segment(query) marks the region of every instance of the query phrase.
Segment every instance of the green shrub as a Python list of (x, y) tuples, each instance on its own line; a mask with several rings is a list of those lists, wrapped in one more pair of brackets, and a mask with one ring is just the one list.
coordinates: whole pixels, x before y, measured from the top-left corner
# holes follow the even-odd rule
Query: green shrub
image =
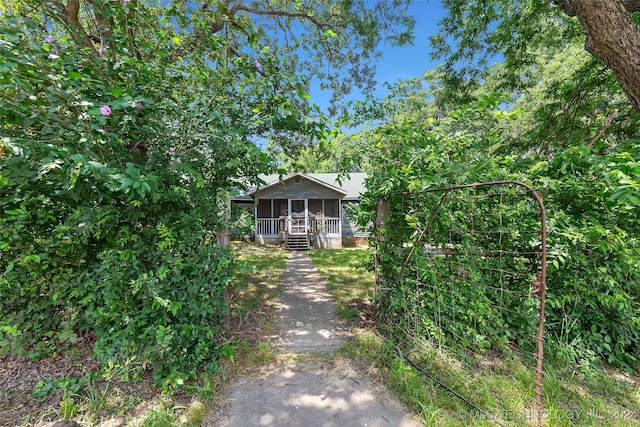
[[(80, 12), (108, 17), (111, 26), (105, 50), (91, 49), (79, 42), (73, 29), (57, 18), (42, 22), (0, 13), (0, 152), (0, 350), (23, 354), (34, 359), (77, 341), (81, 334), (95, 337), (95, 352), (110, 373), (151, 367), (160, 379), (175, 385), (199, 368), (216, 369), (217, 339), (227, 307), (222, 295), (232, 288), (233, 256), (215, 244), (216, 230), (229, 226), (223, 202), (230, 187), (257, 180), (258, 175), (274, 171), (274, 161), (252, 142), (254, 136), (266, 132), (287, 132), (306, 118), (291, 100), (299, 97), (299, 78), (287, 75), (276, 58), (261, 60), (270, 76), (282, 83), (283, 92), (273, 93), (271, 84), (257, 73), (252, 60), (227, 61), (226, 39), (217, 34), (199, 40), (188, 59), (182, 56), (174, 22), (178, 9), (136, 4), (136, 14), (123, 2), (105, 2)], [(286, 113), (287, 124), (266, 126), (262, 123)], [(45, 3), (33, 16), (59, 14)]]
[[(514, 179), (530, 184), (540, 193), (546, 207), (549, 257), (547, 283), (545, 343), (547, 358), (567, 363), (604, 361), (633, 371), (640, 368), (640, 197), (640, 143), (636, 140), (620, 142), (613, 146), (561, 148), (549, 155), (539, 156), (533, 152), (522, 154), (500, 154), (500, 141), (493, 129), (498, 129), (499, 113), (495, 102), (464, 106), (439, 121), (424, 127), (407, 118), (379, 126), (370, 136), (379, 149), (377, 163), (382, 166), (369, 179), (357, 216), (360, 226), (372, 225), (379, 198), (389, 200), (392, 206), (391, 215), (382, 231), (386, 241), (376, 249), (380, 262), (382, 293), (378, 298), (392, 327), (399, 335), (426, 334), (441, 339), (450, 336), (467, 348), (506, 348), (514, 332), (535, 331), (536, 298), (527, 295), (527, 288), (535, 277), (537, 267), (521, 256), (502, 257), (500, 265), (491, 257), (468, 256), (463, 251), (487, 247), (494, 243), (488, 231), (507, 227), (511, 233), (499, 233), (501, 243), (512, 250), (525, 251), (539, 247), (536, 205), (513, 198), (506, 204), (466, 197), (452, 191), (424, 241), (438, 247), (454, 247), (459, 254), (455, 261), (434, 257), (428, 262), (419, 254), (405, 268), (405, 273), (395, 280), (409, 252), (443, 193), (416, 196), (420, 190), (506, 179)], [(491, 290), (491, 286), (525, 293), (511, 299)], [(517, 272), (517, 282), (509, 283), (509, 275), (497, 276), (505, 272)], [(498, 211), (505, 224), (496, 222)], [(488, 284), (482, 292), (476, 284)], [(399, 196), (403, 191), (414, 196)], [(441, 321), (432, 321), (436, 313)]]

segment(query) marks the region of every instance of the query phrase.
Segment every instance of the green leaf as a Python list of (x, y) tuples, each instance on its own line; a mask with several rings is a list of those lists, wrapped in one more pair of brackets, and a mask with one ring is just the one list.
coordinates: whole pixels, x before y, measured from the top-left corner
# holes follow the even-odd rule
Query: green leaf
[(636, 194), (632, 194), (628, 196), (627, 200), (632, 204), (636, 206), (640, 207), (640, 197), (635, 195)]
[(329, 29), (323, 33), (322, 36), (324, 38), (333, 38), (337, 37), (337, 35), (333, 30)]
[(20, 35), (19, 33), (7, 32), (3, 34), (10, 42), (19, 42), (20, 40)]
[(116, 98), (116, 99), (120, 97), (122, 93), (122, 89), (115, 87), (114, 88), (110, 88), (110, 93), (114, 96), (112, 97)]
[(37, 118), (37, 116), (29, 116), (31, 117), (26, 117), (23, 121), (23, 128), (26, 129), (31, 127), (36, 120)]
[(26, 215), (27, 213), (25, 210), (21, 209), (14, 209), (10, 210), (5, 210), (5, 213), (8, 215), (13, 216), (17, 216)]

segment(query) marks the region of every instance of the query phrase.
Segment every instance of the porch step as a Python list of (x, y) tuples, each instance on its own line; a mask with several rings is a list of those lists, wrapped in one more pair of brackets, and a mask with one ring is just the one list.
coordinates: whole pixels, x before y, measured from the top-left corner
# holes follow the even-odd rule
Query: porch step
[(310, 241), (308, 235), (296, 235), (288, 234), (286, 242), (286, 249), (291, 250), (310, 250)]

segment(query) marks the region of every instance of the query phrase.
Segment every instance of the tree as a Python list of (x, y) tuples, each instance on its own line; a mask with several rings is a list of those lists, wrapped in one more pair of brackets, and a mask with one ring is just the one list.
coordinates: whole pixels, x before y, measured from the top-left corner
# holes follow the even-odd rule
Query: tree
[[(215, 230), (229, 226), (217, 202), (232, 187), (254, 185), (262, 174), (277, 171), (276, 160), (254, 144), (257, 139), (276, 140), (282, 149), (293, 149), (297, 140), (315, 141), (323, 136), (327, 127), (319, 112), (310, 105), (306, 89), (310, 78), (301, 73), (316, 60), (355, 67), (350, 78), (364, 85), (372, 78), (369, 67), (382, 36), (406, 27), (404, 18), (390, 7), (366, 8), (366, 2), (235, 2), (170, 2), (70, 0), (62, 1), (19, 0), (2, 3), (0, 18), (0, 163), (0, 327), (0, 347), (35, 358), (90, 333), (96, 338), (94, 349), (100, 360), (119, 364), (137, 360), (137, 367), (152, 366), (158, 378), (177, 382), (200, 368), (216, 368), (221, 319), (228, 309), (222, 297), (233, 286), (234, 257), (216, 244)], [(297, 48), (325, 52), (304, 59)], [(339, 94), (342, 81), (329, 78)], [(328, 72), (317, 62), (318, 76)], [(382, 16), (390, 18), (380, 25), (375, 18)]]
[[(640, 2), (628, 0), (603, 0), (596, 2), (581, 0), (558, 0), (555, 7), (547, 1), (533, 0), (514, 2), (509, 0), (471, 1), (444, 0), (443, 4), (450, 12), (441, 22), (441, 34), (432, 39), (436, 58), (446, 58), (447, 68), (453, 72), (455, 64), (471, 60), (476, 62), (470, 66), (459, 67), (457, 74), (478, 77), (478, 69), (485, 66), (488, 58), (503, 55), (506, 64), (512, 72), (511, 86), (521, 85), (527, 81), (527, 68), (535, 56), (533, 52), (544, 46), (555, 48), (584, 33), (586, 49), (609, 67), (636, 111), (640, 112), (640, 28), (634, 19), (634, 13), (640, 10)], [(453, 37), (456, 42), (455, 48), (447, 42), (447, 37)]]
[[(449, 111), (457, 109), (461, 98), (451, 93), (443, 82), (447, 75), (442, 70), (438, 69), (425, 72), (423, 76), (386, 85), (389, 93), (382, 99), (377, 99), (370, 96), (364, 100), (352, 103), (350, 113), (342, 117), (336, 124), (340, 127), (358, 129), (352, 132), (334, 131), (331, 137), (321, 144), (301, 150), (297, 155), (282, 159), (282, 162), (289, 171), (316, 172), (332, 172), (339, 171), (343, 173), (364, 172), (375, 174), (381, 169), (376, 159), (377, 153), (381, 148), (378, 133), (380, 123), (388, 123), (396, 121), (433, 128), (437, 122), (435, 119), (445, 117)], [(465, 99), (470, 99), (469, 95), (465, 95)]]
[[(585, 51), (578, 41), (573, 41), (558, 49), (542, 49), (530, 71), (532, 84), (527, 88), (510, 93), (508, 99), (508, 106), (518, 119), (506, 122), (502, 138), (505, 152), (530, 153), (548, 158), (559, 149), (587, 144), (609, 149), (628, 139), (637, 138), (638, 121), (640, 117), (632, 107), (609, 69), (601, 62)], [(496, 92), (502, 89), (505, 75), (510, 73), (503, 64), (497, 64), (485, 73), (484, 84)]]
[[(335, 102), (356, 87), (366, 93), (375, 87), (375, 61), (381, 56), (378, 47), (382, 42), (403, 45), (413, 42), (414, 18), (406, 14), (410, 0), (393, 0), (371, 4), (365, 0), (344, 0), (335, 2), (324, 0), (296, 1), (279, 0), (267, 2), (256, 0), (175, 1), (154, 3), (137, 0), (129, 0), (124, 2), (129, 13), (124, 23), (127, 35), (134, 38), (145, 37), (131, 25), (135, 21), (140, 22), (152, 9), (159, 10), (161, 18), (166, 22), (170, 21), (180, 38), (179, 46), (168, 59), (173, 61), (196, 57), (211, 38), (220, 35), (229, 42), (227, 49), (231, 59), (249, 56), (255, 58), (261, 52), (271, 57), (290, 58), (287, 65), (292, 73), (300, 75), (307, 86), (313, 78), (319, 79), (322, 88), (333, 90)], [(118, 41), (113, 36), (115, 28), (122, 25), (110, 11), (114, 1), (77, 0), (38, 2), (24, 0), (12, 2), (5, 10), (17, 9), (32, 16), (43, 15), (61, 23), (70, 30), (77, 44), (103, 56)], [(141, 55), (134, 39), (129, 41), (132, 52)]]

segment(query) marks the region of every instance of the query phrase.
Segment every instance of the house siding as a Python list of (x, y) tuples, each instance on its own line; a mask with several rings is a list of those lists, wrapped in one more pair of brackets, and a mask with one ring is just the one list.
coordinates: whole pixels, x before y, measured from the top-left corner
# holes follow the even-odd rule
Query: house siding
[(293, 179), (290, 179), (267, 188), (258, 190), (255, 194), (256, 199), (284, 199), (333, 198), (341, 198), (343, 194), (309, 180), (303, 178), (301, 183), (295, 183)]
[(347, 210), (343, 206), (342, 217), (342, 232), (344, 237), (350, 237), (365, 238), (370, 236), (370, 233), (359, 228), (355, 222), (349, 217)]

